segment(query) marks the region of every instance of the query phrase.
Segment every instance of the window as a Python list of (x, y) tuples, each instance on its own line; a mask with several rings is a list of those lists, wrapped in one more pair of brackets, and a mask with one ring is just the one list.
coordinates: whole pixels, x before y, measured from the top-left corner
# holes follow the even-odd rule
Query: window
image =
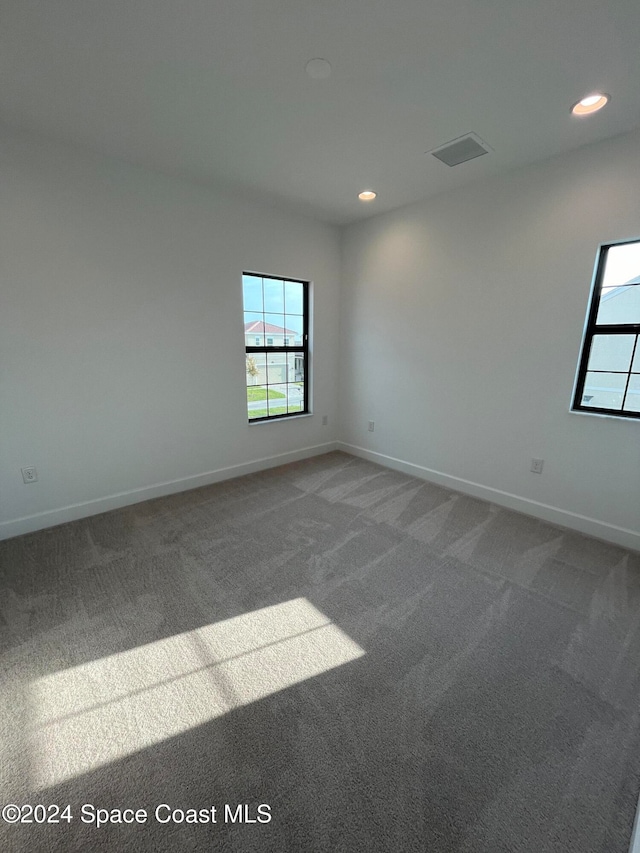
[(309, 412), (308, 391), (308, 324), (309, 282), (249, 273), (243, 273), (243, 288), (247, 401), (248, 419), (252, 422), (293, 416)]
[(600, 248), (579, 366), (573, 407), (575, 411), (610, 414), (628, 418), (640, 418), (640, 240), (604, 245)]

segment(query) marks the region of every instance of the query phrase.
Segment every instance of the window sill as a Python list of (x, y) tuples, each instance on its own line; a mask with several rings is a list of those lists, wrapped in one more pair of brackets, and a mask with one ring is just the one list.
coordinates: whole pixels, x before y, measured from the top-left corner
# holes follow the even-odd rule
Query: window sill
[(299, 415), (293, 415), (285, 417), (277, 417), (261, 420), (248, 420), (248, 426), (254, 426), (275, 423), (279, 423), (292, 421), (312, 417), (314, 413), (308, 412), (310, 413), (303, 413)]
[(618, 421), (629, 422), (633, 423), (634, 422), (640, 424), (640, 418), (623, 416), (624, 415), (616, 415), (609, 413), (590, 412), (573, 409), (569, 409), (569, 414), (591, 417), (611, 419)]

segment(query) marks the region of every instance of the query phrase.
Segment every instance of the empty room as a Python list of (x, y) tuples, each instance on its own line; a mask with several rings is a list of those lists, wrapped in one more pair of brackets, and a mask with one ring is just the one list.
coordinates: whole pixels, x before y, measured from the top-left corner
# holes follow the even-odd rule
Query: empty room
[(628, 1), (513, 4), (503, 0), (265, 0), (11, 1), (2, 3), (0, 54), (0, 849), (8, 851), (214, 851), (260, 853), (640, 853), (640, 393), (640, 5)]

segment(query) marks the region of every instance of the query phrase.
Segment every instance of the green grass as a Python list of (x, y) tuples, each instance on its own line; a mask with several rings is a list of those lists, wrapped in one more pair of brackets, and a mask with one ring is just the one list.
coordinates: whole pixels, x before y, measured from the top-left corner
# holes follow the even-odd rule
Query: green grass
[[(255, 409), (248, 412), (249, 419), (252, 419), (266, 417), (268, 413), (266, 409)], [(278, 415), (287, 413), (287, 407), (270, 407), (269, 412), (270, 415)], [(299, 411), (302, 409), (301, 403), (296, 411), (291, 406), (288, 412)]]
[[(248, 402), (267, 400), (267, 389), (260, 387), (247, 387), (247, 398)], [(285, 398), (284, 394), (278, 391), (269, 388), (268, 395), (268, 399), (281, 398)]]

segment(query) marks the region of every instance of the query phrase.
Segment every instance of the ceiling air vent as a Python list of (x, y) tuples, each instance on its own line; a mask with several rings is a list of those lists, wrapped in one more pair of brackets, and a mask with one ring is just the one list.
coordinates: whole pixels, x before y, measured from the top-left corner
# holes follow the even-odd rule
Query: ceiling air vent
[(479, 137), (473, 133), (468, 133), (441, 146), (428, 152), (448, 166), (454, 166), (476, 158), (490, 152), (492, 149)]

